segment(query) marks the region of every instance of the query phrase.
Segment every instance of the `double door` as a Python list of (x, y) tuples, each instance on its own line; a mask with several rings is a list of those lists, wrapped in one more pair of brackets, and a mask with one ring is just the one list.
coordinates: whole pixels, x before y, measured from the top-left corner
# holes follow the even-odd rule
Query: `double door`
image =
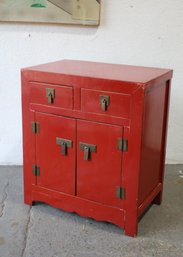
[(36, 124), (39, 124), (39, 132), (35, 134), (35, 152), (36, 164), (40, 169), (40, 175), (35, 177), (35, 184), (38, 186), (43, 187), (86, 199), (107, 205), (119, 207), (121, 206), (121, 202), (116, 195), (116, 188), (121, 186), (122, 178), (122, 152), (118, 148), (119, 142), (123, 136), (123, 128), (119, 126), (76, 119), (36, 112), (35, 117)]

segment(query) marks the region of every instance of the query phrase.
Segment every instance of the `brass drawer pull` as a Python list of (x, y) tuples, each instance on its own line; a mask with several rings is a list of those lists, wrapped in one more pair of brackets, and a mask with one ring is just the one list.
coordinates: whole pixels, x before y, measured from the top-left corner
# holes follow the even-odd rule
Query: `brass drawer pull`
[(84, 157), (83, 159), (87, 161), (88, 160), (90, 160), (91, 156), (92, 151), (93, 152), (96, 152), (96, 145), (89, 144), (80, 142), (80, 150), (83, 150), (84, 152)]
[(67, 139), (59, 138), (57, 136), (56, 140), (56, 144), (61, 146), (61, 154), (64, 156), (68, 155), (67, 154), (67, 148), (71, 148), (72, 146), (72, 141)]
[(51, 104), (54, 102), (55, 96), (55, 89), (51, 88), (46, 88), (46, 96), (48, 99), (48, 103)]
[(110, 102), (110, 98), (111, 97), (107, 96), (102, 95), (101, 97), (100, 95), (100, 102), (102, 110), (103, 111), (107, 111), (107, 107), (109, 106)]

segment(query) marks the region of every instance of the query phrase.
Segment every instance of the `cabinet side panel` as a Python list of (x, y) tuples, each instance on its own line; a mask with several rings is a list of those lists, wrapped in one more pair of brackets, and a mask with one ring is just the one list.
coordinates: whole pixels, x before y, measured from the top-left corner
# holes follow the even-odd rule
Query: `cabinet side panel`
[(23, 140), (23, 161), (24, 181), (24, 203), (32, 205), (32, 185), (35, 185), (36, 181), (36, 177), (33, 175), (32, 170), (32, 166), (36, 164), (35, 147), (35, 135), (32, 131), (31, 126), (31, 124), (34, 120), (35, 116), (35, 112), (29, 109), (29, 90), (28, 81), (25, 77), (23, 71), (21, 75), (22, 87), (22, 120)]
[(164, 116), (166, 112), (167, 108), (166, 93), (166, 83), (164, 83), (156, 87), (147, 92), (144, 101), (143, 131), (142, 132), (142, 143), (141, 154), (140, 167), (139, 186), (138, 201), (138, 205), (141, 205), (142, 203), (158, 185), (158, 184), (162, 182), (163, 167), (162, 162), (163, 154), (165, 146), (163, 136), (164, 132)]

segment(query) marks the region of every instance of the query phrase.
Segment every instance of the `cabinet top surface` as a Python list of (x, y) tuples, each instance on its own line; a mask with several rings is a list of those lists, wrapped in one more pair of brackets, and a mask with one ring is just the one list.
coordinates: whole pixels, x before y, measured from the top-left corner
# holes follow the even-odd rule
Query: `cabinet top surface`
[(145, 67), (125, 65), (103, 63), (84, 61), (66, 60), (62, 60), (58, 61), (44, 64), (23, 69), (23, 71), (43, 72), (69, 75), (87, 77), (97, 78), (104, 79), (115, 80), (134, 83), (147, 83), (156, 79), (157, 78), (162, 77), (169, 74), (169, 80), (172, 76), (172, 70), (168, 69), (157, 68)]

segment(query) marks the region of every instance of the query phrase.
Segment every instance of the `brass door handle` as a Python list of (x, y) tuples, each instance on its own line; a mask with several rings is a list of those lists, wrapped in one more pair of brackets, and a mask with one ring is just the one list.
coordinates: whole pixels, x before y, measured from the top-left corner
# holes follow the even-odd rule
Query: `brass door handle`
[(100, 95), (100, 102), (102, 110), (103, 111), (107, 111), (107, 107), (109, 106), (110, 102), (110, 98), (111, 97), (107, 96), (102, 95), (101, 97)]
[(84, 160), (89, 160), (90, 158), (90, 148), (86, 146), (84, 148)]
[(61, 151), (62, 155), (65, 155), (63, 156), (67, 155), (67, 146), (66, 142), (63, 141), (61, 144)]
[(80, 150), (83, 150), (84, 151), (84, 155), (83, 160), (84, 160), (86, 161), (91, 159), (91, 154), (92, 152), (96, 152), (96, 145), (89, 144), (80, 142)]
[(51, 104), (54, 102), (55, 94), (55, 89), (51, 88), (46, 88), (46, 96), (48, 100), (48, 103)]
[(61, 154), (64, 156), (68, 155), (67, 154), (67, 149), (72, 147), (72, 141), (70, 140), (56, 137), (56, 144), (61, 146)]

